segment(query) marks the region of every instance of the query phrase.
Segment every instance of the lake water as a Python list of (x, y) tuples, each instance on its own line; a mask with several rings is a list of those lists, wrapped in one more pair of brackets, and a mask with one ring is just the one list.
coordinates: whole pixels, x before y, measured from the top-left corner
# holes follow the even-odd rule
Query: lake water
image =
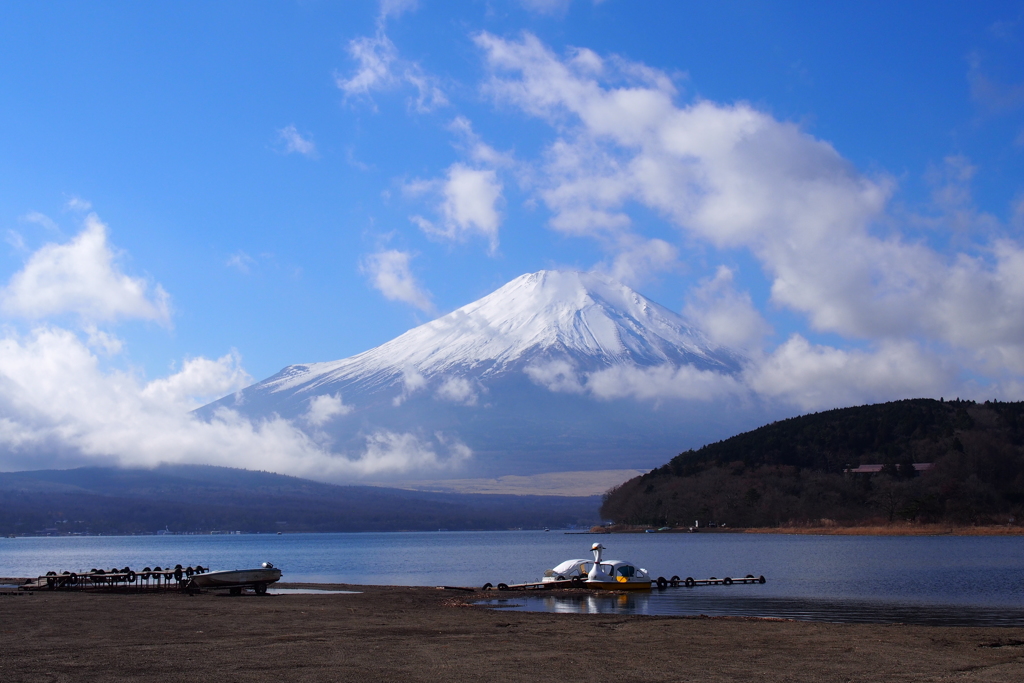
[(629, 596), (557, 597), (553, 594), (494, 594), (495, 607), (552, 611), (733, 615), (848, 621), (1024, 625), (1024, 537), (895, 537), (714, 534), (567, 535), (561, 532), (513, 531), (505, 532), (449, 532), (188, 536), (0, 538), (0, 576), (37, 576), (49, 570), (81, 572), (93, 568), (193, 565), (222, 569), (253, 567), (268, 560), (283, 570), (286, 582), (397, 585), (475, 585), (538, 581), (544, 570), (565, 559), (590, 557), (589, 546), (598, 540), (608, 547), (605, 558), (632, 560), (655, 576), (732, 577), (765, 575), (767, 584), (680, 588)]

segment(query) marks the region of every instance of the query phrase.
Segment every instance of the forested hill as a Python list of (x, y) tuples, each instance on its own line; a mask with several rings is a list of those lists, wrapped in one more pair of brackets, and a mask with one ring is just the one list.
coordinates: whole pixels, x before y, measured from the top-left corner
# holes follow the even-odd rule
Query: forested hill
[[(824, 520), (851, 522), (874, 518), (977, 523), (1024, 516), (1024, 403), (953, 401), (915, 399), (822, 412), (785, 420), (679, 455), (660, 468), (629, 481), (606, 494), (601, 516), (620, 523), (663, 525), (692, 524), (696, 519), (738, 526), (761, 526)], [(851, 476), (844, 471), (866, 464), (887, 465), (880, 474)], [(933, 463), (930, 469), (917, 474), (912, 463)]]

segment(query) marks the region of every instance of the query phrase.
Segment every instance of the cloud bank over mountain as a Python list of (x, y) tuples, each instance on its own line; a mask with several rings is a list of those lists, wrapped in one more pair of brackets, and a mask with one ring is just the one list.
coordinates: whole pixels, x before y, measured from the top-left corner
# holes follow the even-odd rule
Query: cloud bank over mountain
[[(285, 78), (287, 85), (266, 96), (279, 68), (238, 75), (212, 59), (207, 66), (224, 81), (196, 83), (189, 74), (152, 109), (124, 107), (137, 124), (180, 101), (194, 106), (173, 113), (219, 133), (192, 146), (167, 121), (132, 138), (139, 157), (122, 158), (109, 144), (110, 167), (96, 168), (96, 149), (78, 159), (81, 179), (114, 178), (97, 196), (140, 206), (143, 184), (161, 196), (146, 211), (103, 208), (109, 227), (78, 194), (65, 195), (54, 212), (19, 207), (5, 238), (12, 251), (0, 287), (0, 469), (102, 464), (205, 463), (256, 468), (331, 480), (461, 476), (484, 463), (499, 477), (500, 455), (514, 439), (532, 468), (547, 457), (557, 468), (628, 467), (652, 449), (680, 450), (781, 415), (916, 396), (1024, 400), (1024, 187), (999, 217), (974, 199), (987, 165), (1013, 170), (1021, 147), (1019, 86), (996, 73), (990, 53), (972, 52), (963, 69), (964, 101), (978, 107), (978, 124), (1000, 117), (1016, 128), (989, 160), (974, 160), (955, 143), (949, 152), (888, 167), (831, 136), (851, 119), (819, 125), (761, 94), (714, 98), (689, 75), (673, 50), (645, 52), (615, 23), (613, 41), (579, 21), (567, 34), (566, 17), (592, 20), (648, 11), (612, 3), (522, 0), (484, 17), (454, 20), (424, 2), (389, 0), (361, 10), (366, 17), (315, 61), (320, 72)], [(188, 98), (195, 91), (239, 115), (238, 101), (250, 108), (226, 124)], [(923, 172), (930, 193), (922, 203), (906, 200), (908, 177)], [(46, 152), (47, 128), (12, 168)], [(338, 360), (296, 365), (255, 386), (246, 366), (261, 378), (287, 362)], [(414, 18), (455, 39), (445, 45), (409, 24)], [(28, 113), (37, 92), (5, 81)], [(284, 38), (268, 47), (278, 58), (302, 52)], [(132, 126), (89, 120), (96, 136)], [(1015, 25), (1002, 24), (994, 39), (1013, 44)], [(184, 324), (204, 331), (175, 346)], [(271, 99), (280, 106), (259, 118), (259, 105)], [(173, 175), (196, 183), (165, 190)], [(617, 45), (633, 45), (637, 58), (616, 54)], [(293, 348), (314, 349), (309, 358), (291, 358)], [(89, 135), (61, 136), (68, 149)], [(636, 293), (653, 291), (668, 310)], [(95, 39), (97, 54), (119, 43)], [(259, 135), (238, 123), (259, 119)], [(160, 51), (159, 64), (178, 63)]]
[[(218, 359), (190, 358), (168, 376), (147, 381), (117, 361), (123, 345), (113, 332), (96, 326), (95, 301), (117, 301), (126, 284), (142, 282), (122, 273), (96, 217), (89, 215), (82, 233), (64, 245), (49, 244), (27, 259), (25, 273), (54, 253), (75, 252), (75, 267), (61, 273), (62, 288), (79, 293), (60, 304), (59, 312), (77, 314), (78, 329), (38, 322), (26, 333), (9, 332), (0, 342), (0, 405), (4, 406), (0, 435), (5, 468), (68, 466), (86, 462), (150, 466), (162, 463), (201, 463), (249, 467), (337, 481), (398, 476), (454, 476), (480, 466), (488, 476), (565, 469), (565, 453), (577, 469), (610, 469), (617, 465), (645, 464), (659, 454), (794, 410), (882, 400), (911, 391), (926, 395), (954, 387), (958, 370), (951, 362), (921, 356), (912, 343), (889, 341), (870, 352), (844, 351), (812, 344), (797, 335), (769, 354), (751, 354), (717, 343), (694, 324), (601, 274), (549, 271), (522, 276), (487, 297), (411, 331), (377, 349), (340, 361), (291, 367), (255, 386), (234, 351)], [(50, 281), (16, 274), (0, 296), (42, 301), (39, 314), (19, 308), (32, 320), (54, 310), (53, 300), (27, 292), (26, 281), (51, 290)], [(119, 315), (151, 320), (159, 306), (129, 298)], [(168, 306), (162, 287), (135, 284), (131, 292), (159, 291), (160, 306)], [(98, 240), (89, 249), (75, 251), (86, 239)], [(227, 393), (197, 414), (191, 411)]]
[[(301, 420), (286, 420), (273, 416), (251, 421), (232, 411), (220, 411), (212, 420), (197, 420), (191, 411), (219, 397), (237, 391), (252, 382), (235, 351), (216, 359), (186, 358), (172, 374), (147, 381), (121, 357), (124, 343), (112, 330), (97, 326), (117, 320), (169, 323), (169, 297), (161, 287), (123, 273), (105, 226), (94, 213), (87, 215), (81, 232), (64, 244), (50, 243), (38, 249), (0, 292), (4, 312), (33, 321), (23, 333), (9, 326), (0, 339), (0, 468), (7, 470), (78, 466), (84, 464), (152, 466), (162, 463), (202, 463), (267, 470), (339, 481), (387, 473), (437, 473), (470, 457), (465, 445), (447, 437), (378, 430), (366, 434), (354, 452), (336, 453), (318, 441), (320, 426), (352, 409), (338, 396), (318, 396)], [(68, 327), (46, 320), (64, 316), (74, 322)]]

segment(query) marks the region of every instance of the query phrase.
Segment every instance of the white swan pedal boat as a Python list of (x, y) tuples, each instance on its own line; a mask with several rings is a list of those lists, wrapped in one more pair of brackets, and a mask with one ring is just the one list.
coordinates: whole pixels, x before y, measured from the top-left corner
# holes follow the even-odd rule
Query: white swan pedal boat
[(191, 579), (192, 584), (198, 588), (219, 589), (229, 589), (231, 593), (235, 595), (240, 594), (243, 588), (252, 587), (256, 593), (262, 595), (266, 593), (268, 585), (278, 581), (282, 575), (281, 570), (276, 568), (269, 562), (264, 562), (260, 568), (216, 571), (193, 575)]
[(570, 581), (575, 585), (601, 589), (618, 590), (642, 590), (651, 588), (652, 580), (647, 570), (636, 566), (633, 562), (618, 560), (603, 560), (602, 551), (606, 549), (601, 543), (593, 543), (591, 550), (594, 554), (594, 560), (580, 559), (568, 560), (545, 572), (542, 583)]

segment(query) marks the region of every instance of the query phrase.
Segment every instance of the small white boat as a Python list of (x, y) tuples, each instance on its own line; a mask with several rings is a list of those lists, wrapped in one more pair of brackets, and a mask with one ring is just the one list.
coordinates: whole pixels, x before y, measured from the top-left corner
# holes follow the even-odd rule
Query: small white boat
[(594, 543), (591, 549), (594, 554), (594, 560), (586, 578), (583, 583), (587, 588), (600, 588), (614, 590), (649, 590), (653, 581), (646, 569), (638, 567), (633, 563), (619, 560), (602, 560), (602, 550), (606, 549), (601, 543)]
[(282, 574), (281, 570), (276, 568), (270, 562), (264, 562), (261, 568), (236, 570), (226, 570), (195, 574), (191, 579), (191, 584), (199, 588), (220, 589), (229, 589), (232, 595), (240, 594), (243, 588), (252, 587), (258, 595), (262, 595), (266, 593), (268, 585), (281, 579)]

